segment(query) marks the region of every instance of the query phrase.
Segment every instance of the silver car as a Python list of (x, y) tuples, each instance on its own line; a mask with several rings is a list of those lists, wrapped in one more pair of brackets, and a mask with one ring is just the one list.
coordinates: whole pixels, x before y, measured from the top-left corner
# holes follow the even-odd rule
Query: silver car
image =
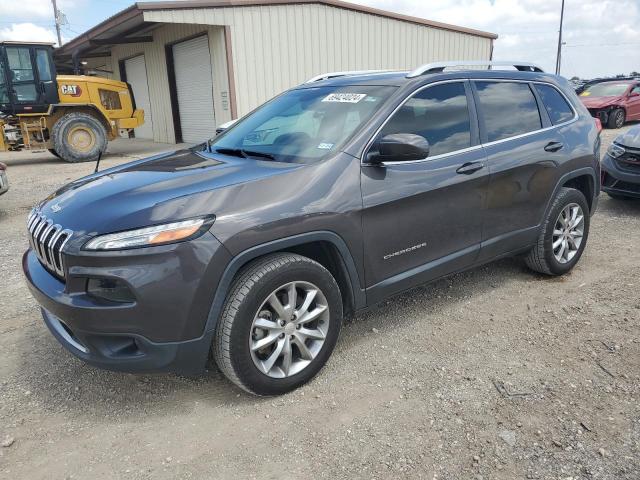
[(0, 195), (1, 195), (7, 192), (9, 188), (9, 184), (8, 179), (6, 173), (7, 168), (6, 165), (0, 162)]

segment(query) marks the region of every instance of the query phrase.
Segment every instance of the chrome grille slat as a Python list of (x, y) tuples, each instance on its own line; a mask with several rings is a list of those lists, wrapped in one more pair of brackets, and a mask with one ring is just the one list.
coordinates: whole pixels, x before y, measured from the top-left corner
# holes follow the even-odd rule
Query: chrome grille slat
[(32, 249), (44, 267), (62, 279), (65, 277), (64, 265), (64, 261), (62, 253), (64, 248), (73, 235), (73, 231), (64, 228), (60, 225), (47, 218), (37, 210), (32, 210), (27, 219), (27, 227), (29, 234), (29, 241)]

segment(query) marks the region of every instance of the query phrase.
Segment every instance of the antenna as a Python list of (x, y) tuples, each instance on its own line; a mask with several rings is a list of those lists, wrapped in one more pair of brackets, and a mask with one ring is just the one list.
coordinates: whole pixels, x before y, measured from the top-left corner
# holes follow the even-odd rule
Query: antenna
[(98, 170), (101, 158), (103, 154), (103, 153), (101, 150), (98, 155), (98, 157), (95, 168), (94, 173), (94, 174), (98, 172)]

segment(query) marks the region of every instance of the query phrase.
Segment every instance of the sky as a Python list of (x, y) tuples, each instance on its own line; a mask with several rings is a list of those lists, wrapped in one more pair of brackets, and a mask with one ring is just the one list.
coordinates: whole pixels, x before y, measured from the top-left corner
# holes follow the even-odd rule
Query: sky
[[(414, 16), (497, 33), (499, 37), (495, 44), (494, 60), (522, 60), (537, 63), (546, 71), (554, 71), (557, 45), (561, 0), (350, 0), (356, 3)], [(592, 78), (640, 71), (640, 0), (566, 0), (562, 76), (571, 77)], [(0, 40), (19, 40), (56, 41), (51, 0), (0, 0)], [(67, 16), (68, 24), (63, 27), (63, 42), (69, 40), (110, 16), (132, 4), (132, 0), (58, 0), (58, 8)]]

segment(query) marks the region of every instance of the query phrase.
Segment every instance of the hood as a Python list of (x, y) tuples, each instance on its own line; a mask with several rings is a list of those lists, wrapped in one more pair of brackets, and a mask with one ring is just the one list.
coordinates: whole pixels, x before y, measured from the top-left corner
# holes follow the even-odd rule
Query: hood
[(580, 99), (584, 105), (588, 108), (603, 108), (610, 105), (618, 103), (622, 98), (619, 96), (606, 96), (602, 97), (580, 96)]
[(41, 212), (56, 223), (74, 231), (76, 238), (91, 235), (114, 232), (204, 215), (217, 214), (211, 208), (213, 197), (221, 190), (232, 185), (260, 180), (272, 176), (278, 176), (299, 168), (304, 165), (230, 157), (192, 149), (172, 152), (115, 167), (77, 180), (66, 185), (51, 195), (39, 205)]
[(640, 149), (640, 125), (636, 125), (628, 130), (628, 131), (620, 135), (614, 140), (617, 144), (628, 147), (636, 149)]

